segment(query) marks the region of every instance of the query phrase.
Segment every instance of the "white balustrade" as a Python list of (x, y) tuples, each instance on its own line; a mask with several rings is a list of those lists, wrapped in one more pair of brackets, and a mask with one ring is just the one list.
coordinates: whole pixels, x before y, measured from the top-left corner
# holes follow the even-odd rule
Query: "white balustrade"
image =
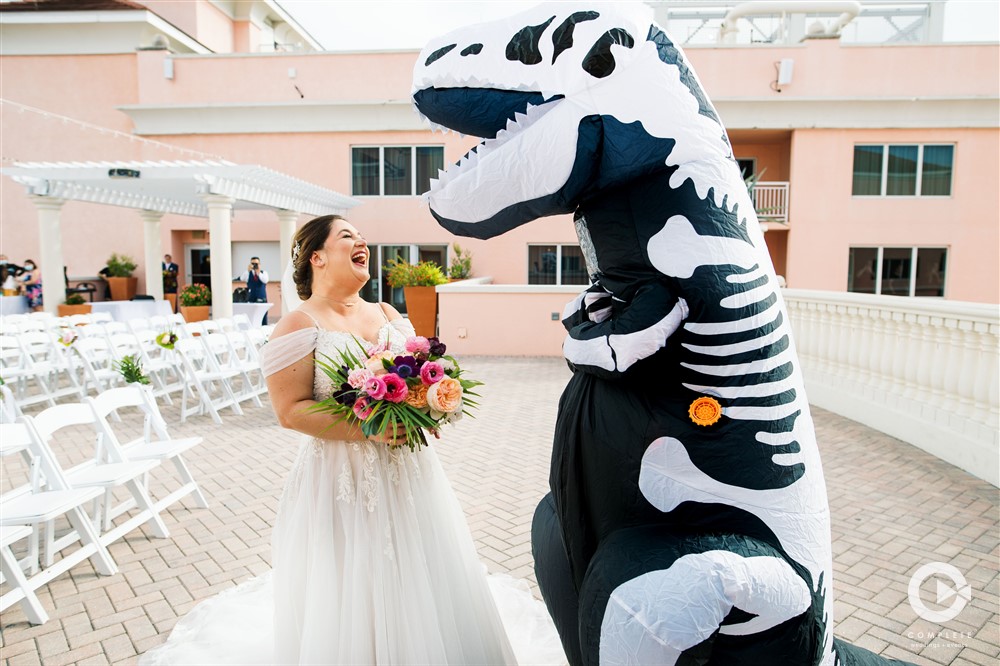
[(904, 440), (995, 485), (1000, 485), (1000, 448), (998, 394), (1000, 386), (1000, 307), (992, 305), (933, 299), (787, 289), (783, 291), (795, 337), (810, 402)]
[(770, 182), (761, 181), (753, 184), (753, 194), (754, 204), (758, 217), (762, 220), (772, 220), (788, 224), (788, 201), (789, 183), (776, 181)]

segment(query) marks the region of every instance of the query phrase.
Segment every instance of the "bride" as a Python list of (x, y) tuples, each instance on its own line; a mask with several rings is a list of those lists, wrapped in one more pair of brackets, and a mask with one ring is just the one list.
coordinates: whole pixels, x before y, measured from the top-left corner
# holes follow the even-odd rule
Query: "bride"
[[(364, 302), (358, 293), (369, 279), (367, 243), (355, 228), (339, 216), (322, 216), (307, 223), (296, 233), (292, 258), (296, 289), (303, 303), (280, 320), (261, 356), (272, 404), (281, 425), (305, 434), (280, 502), (272, 535), (274, 575), (252, 580), (199, 605), (177, 624), (167, 643), (145, 654), (140, 663), (421, 664), (516, 664), (504, 624), (518, 643), (518, 658), (527, 663), (562, 662), (558, 639), (542, 605), (523, 589), (513, 592), (487, 578), (477, 556), (466, 522), (432, 445), (413, 453), (407, 447), (392, 447), (398, 433), (367, 439), (354, 422), (331, 425), (331, 415), (307, 411), (316, 401), (328, 397), (334, 388), (314, 361), (362, 341), (400, 351), (414, 328), (389, 305)], [(493, 596), (502, 602), (503, 622)]]

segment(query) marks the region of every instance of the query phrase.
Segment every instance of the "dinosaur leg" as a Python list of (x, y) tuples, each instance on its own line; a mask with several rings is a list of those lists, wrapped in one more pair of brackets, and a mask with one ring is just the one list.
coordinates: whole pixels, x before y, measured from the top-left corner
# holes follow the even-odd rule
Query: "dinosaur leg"
[(844, 642), (838, 639), (834, 639), (834, 649), (837, 655), (837, 662), (838, 666), (885, 666), (889, 664), (903, 666), (915, 666), (907, 662), (885, 658), (866, 650)]
[(580, 631), (585, 665), (641, 664), (731, 666), (771, 666), (775, 664), (816, 665), (820, 659), (822, 632), (815, 631), (815, 602), (809, 585), (781, 553), (766, 543), (744, 536), (722, 534), (681, 536), (657, 526), (620, 529), (603, 541), (589, 567), (580, 596)]
[(561, 536), (562, 532), (551, 494), (547, 494), (538, 505), (533, 518), (531, 538), (536, 577), (544, 600), (558, 632), (567, 658), (572, 666), (582, 665), (578, 627), (578, 594), (571, 575), (569, 563)]

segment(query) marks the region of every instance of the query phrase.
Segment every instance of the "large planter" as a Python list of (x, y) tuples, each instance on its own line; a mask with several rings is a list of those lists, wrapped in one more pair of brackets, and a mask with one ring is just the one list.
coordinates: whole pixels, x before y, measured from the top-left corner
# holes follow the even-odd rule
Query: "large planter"
[(437, 316), (437, 297), (436, 288), (432, 286), (406, 286), (404, 290), (408, 317), (415, 330), (417, 335), (425, 337), (432, 337), (436, 335)]
[(200, 321), (204, 321), (210, 319), (210, 306), (180, 306), (180, 311), (186, 322), (190, 323)]
[(91, 306), (88, 302), (83, 304), (72, 305), (62, 304), (57, 305), (57, 316), (62, 317), (84, 314), (90, 314), (92, 310)]
[(111, 300), (116, 301), (126, 301), (130, 300), (136, 295), (138, 278), (136, 277), (110, 277), (105, 278), (108, 283), (111, 295)]

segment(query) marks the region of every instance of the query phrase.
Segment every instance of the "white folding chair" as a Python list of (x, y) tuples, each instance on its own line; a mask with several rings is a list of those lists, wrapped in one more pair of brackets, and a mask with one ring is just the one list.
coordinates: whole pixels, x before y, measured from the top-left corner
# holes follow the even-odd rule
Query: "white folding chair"
[[(118, 461), (141, 460), (171, 461), (182, 483), (181, 487), (154, 501), (154, 506), (159, 511), (192, 493), (198, 507), (207, 508), (208, 503), (182, 457), (189, 450), (203, 441), (202, 437), (172, 438), (150, 391), (133, 385), (109, 390), (87, 401), (96, 415), (102, 435), (102, 441), (110, 460)], [(143, 434), (139, 438), (122, 442), (107, 417), (126, 408), (136, 408), (143, 414)]]
[(73, 344), (73, 349), (77, 355), (73, 358), (79, 362), (83, 371), (85, 393), (89, 391), (92, 385), (98, 394), (123, 380), (121, 376), (114, 366), (116, 358), (105, 336), (99, 336), (78, 338)]
[(88, 320), (94, 323), (110, 322), (114, 321), (112, 314), (109, 312), (105, 312), (93, 312), (89, 315), (83, 315), (91, 318)]
[(235, 327), (240, 330), (248, 330), (252, 328), (252, 326), (249, 317), (245, 314), (239, 313), (233, 315), (232, 320)]
[[(144, 476), (161, 463), (157, 460), (103, 462), (100, 449), (91, 460), (64, 470), (64, 477), (72, 487), (86, 488), (95, 487), (104, 490), (104, 499), (93, 516), (100, 526), (100, 541), (107, 545), (140, 526), (148, 523), (155, 536), (165, 539), (170, 533), (145, 489)], [(48, 448), (57, 464), (59, 448), (54, 440), (55, 434), (63, 428), (88, 424), (99, 438), (98, 447), (103, 443), (103, 433), (96, 414), (90, 404), (61, 404), (47, 409), (32, 417), (24, 417), (31, 432), (37, 437), (40, 448)], [(130, 500), (113, 507), (113, 490), (124, 487), (131, 495)], [(113, 519), (136, 506), (140, 511), (119, 525), (112, 525)], [(50, 535), (47, 531), (46, 544), (51, 542)]]
[(0, 335), (0, 376), (11, 386), (17, 402), (21, 407), (44, 402), (51, 406), (55, 404), (55, 392), (52, 379), (52, 370), (44, 367), (37, 367), (29, 353), (23, 348), (19, 337)]
[(213, 356), (199, 338), (178, 340), (175, 346), (175, 351), (180, 357), (184, 367), (187, 380), (197, 396), (197, 403), (188, 408), (188, 392), (182, 394), (181, 419), (183, 423), (189, 415), (208, 412), (215, 423), (222, 424), (219, 410), (229, 406), (235, 414), (244, 415), (230, 382), (239, 371), (223, 371), (217, 368), (213, 360)]
[(19, 541), (33, 536), (34, 530), (31, 526), (23, 525), (0, 526), (0, 567), (5, 581), (12, 589), (0, 598), (0, 613), (19, 601), (23, 611), (31, 624), (40, 625), (48, 621), (48, 616), (34, 592), (37, 586), (26, 578), (16, 557), (11, 549), (11, 545)]
[(163, 348), (156, 341), (156, 337), (161, 334), (153, 329), (146, 329), (137, 331), (134, 337), (138, 343), (138, 353), (144, 370), (150, 378), (153, 388), (155, 397), (164, 397), (168, 404), (173, 404), (170, 394), (179, 390), (187, 390), (187, 386), (184, 380), (184, 372), (178, 356), (171, 350)]
[[(202, 342), (210, 353), (209, 360), (215, 371), (221, 374), (230, 376), (231, 382), (238, 378), (241, 382), (240, 390), (236, 391), (233, 385), (233, 391), (239, 401), (252, 400), (257, 407), (263, 406), (258, 396), (266, 391), (266, 385), (259, 364), (254, 357), (248, 354), (245, 339), (240, 346), (242, 353), (237, 351), (229, 337), (224, 332), (209, 333), (202, 337)], [(257, 376), (257, 381), (251, 378), (251, 374)]]
[(5, 384), (0, 384), (0, 423), (14, 423), (22, 414), (21, 410), (11, 389)]
[[(19, 447), (27, 452), (32, 461), (27, 482), (0, 496), (0, 527), (52, 526), (57, 518), (65, 517), (69, 522), (72, 531), (58, 542), (52, 541), (50, 549), (46, 550), (44, 567), (38, 572), (37, 547), (33, 547), (26, 562), (13, 562), (22, 571), (26, 569), (33, 574), (26, 581), (26, 587), (33, 591), (86, 559), (90, 559), (100, 575), (113, 575), (118, 572), (118, 568), (83, 509), (84, 505), (101, 496), (103, 489), (98, 487), (73, 487), (67, 480), (62, 470), (47, 447), (40, 445), (39, 438), (31, 431), (30, 417), (26, 416), (17, 424), (0, 424), (0, 439), (3, 443), (5, 454), (13, 453)], [(78, 540), (81, 546), (57, 561), (53, 560), (54, 548), (62, 549)], [(13, 530), (19, 540), (24, 530)], [(15, 595), (9, 599), (11, 604), (18, 600)]]

